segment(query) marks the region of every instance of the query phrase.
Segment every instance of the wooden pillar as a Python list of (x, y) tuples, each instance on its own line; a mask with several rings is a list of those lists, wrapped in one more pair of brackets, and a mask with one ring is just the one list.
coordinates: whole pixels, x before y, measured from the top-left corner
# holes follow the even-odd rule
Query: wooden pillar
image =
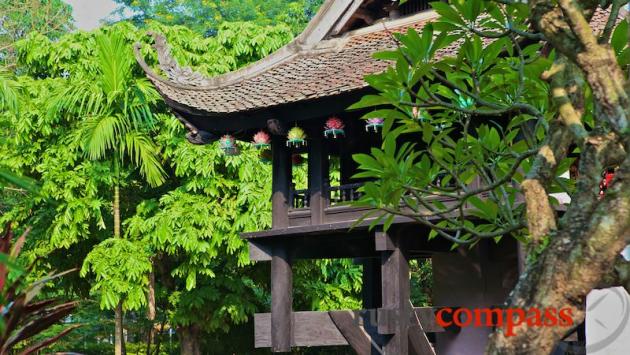
[(309, 145), (308, 168), (310, 199), (311, 223), (313, 225), (322, 224), (324, 219), (324, 209), (326, 206), (324, 181), (328, 178), (328, 157), (324, 143), (324, 138), (319, 131), (319, 134), (313, 135)]
[(410, 314), (411, 314), (409, 264), (405, 249), (401, 239), (398, 235), (391, 235), (385, 232), (377, 232), (376, 239), (377, 250), (381, 249), (382, 306), (378, 313), (378, 333), (387, 335), (383, 348), (383, 355), (408, 355), (408, 334)]
[(362, 303), (363, 309), (376, 309), (381, 307), (381, 263), (380, 259), (372, 258), (364, 258), (362, 261), (363, 268), (362, 279)]
[(271, 328), (272, 352), (290, 352), (293, 338), (293, 323), (292, 302), (293, 298), (292, 291), (292, 263), (289, 251), (287, 245), (275, 245), (273, 251), (271, 265)]
[(291, 166), (289, 156), (289, 151), (282, 136), (274, 135), (272, 139), (272, 189), (273, 193), (272, 198), (272, 229), (285, 228), (289, 226), (288, 211), (290, 202), (289, 199), (289, 189), (292, 177), (291, 174)]

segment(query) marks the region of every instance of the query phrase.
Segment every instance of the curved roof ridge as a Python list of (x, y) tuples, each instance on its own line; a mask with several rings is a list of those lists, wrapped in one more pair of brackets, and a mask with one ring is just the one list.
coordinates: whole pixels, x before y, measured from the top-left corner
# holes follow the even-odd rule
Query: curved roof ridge
[(162, 34), (154, 33), (149, 33), (155, 40), (153, 47), (156, 51), (158, 55), (158, 60), (160, 68), (167, 74), (168, 78), (163, 77), (154, 71), (146, 62), (143, 55), (140, 51), (141, 47), (141, 43), (136, 43), (134, 47), (135, 58), (141, 67), (150, 78), (180, 89), (199, 90), (208, 90), (215, 89), (242, 81), (255, 74), (259, 73), (276, 65), (290, 58), (299, 53), (296, 47), (295, 40), (284, 46), (268, 56), (258, 61), (237, 70), (211, 77), (207, 76), (195, 71), (189, 67), (181, 67), (177, 61), (172, 57), (166, 38)]
[(152, 69), (145, 61), (140, 52), (141, 43), (136, 43), (134, 47), (136, 59), (147, 75), (151, 78), (181, 89), (202, 90), (214, 89), (240, 82), (267, 70), (320, 43), (336, 23), (340, 16), (355, 2), (363, 2), (363, 0), (325, 0), (317, 13), (307, 26), (304, 31), (290, 42), (264, 58), (234, 71), (210, 77), (194, 71), (188, 67), (180, 67), (176, 60), (170, 55), (170, 48), (163, 35), (155, 33), (148, 33), (154, 38), (155, 42), (153, 46), (157, 52), (160, 66), (169, 77), (168, 79), (161, 76)]

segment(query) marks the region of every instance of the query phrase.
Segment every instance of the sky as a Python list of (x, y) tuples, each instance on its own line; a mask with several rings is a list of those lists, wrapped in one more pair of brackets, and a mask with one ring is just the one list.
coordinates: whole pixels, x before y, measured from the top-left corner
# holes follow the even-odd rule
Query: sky
[(77, 28), (84, 30), (90, 30), (99, 27), (100, 25), (99, 21), (105, 18), (117, 7), (113, 0), (64, 0), (73, 7), (73, 15)]

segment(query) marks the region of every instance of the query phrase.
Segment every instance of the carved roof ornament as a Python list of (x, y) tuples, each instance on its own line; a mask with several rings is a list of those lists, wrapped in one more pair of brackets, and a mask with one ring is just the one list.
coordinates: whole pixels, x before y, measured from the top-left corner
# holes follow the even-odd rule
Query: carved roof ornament
[(210, 79), (202, 74), (194, 71), (189, 67), (181, 67), (171, 53), (171, 49), (164, 35), (151, 31), (147, 33), (153, 37), (155, 42), (153, 46), (157, 53), (160, 69), (164, 72), (171, 82), (197, 87), (202, 87), (209, 86), (211, 83)]

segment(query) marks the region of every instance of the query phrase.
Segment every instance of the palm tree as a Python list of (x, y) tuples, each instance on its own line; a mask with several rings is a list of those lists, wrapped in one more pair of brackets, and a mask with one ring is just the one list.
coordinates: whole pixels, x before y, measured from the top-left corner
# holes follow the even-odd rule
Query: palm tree
[[(160, 162), (158, 148), (148, 134), (154, 126), (154, 120), (151, 110), (153, 106), (159, 99), (159, 95), (147, 79), (134, 77), (133, 71), (135, 63), (130, 46), (119, 33), (101, 34), (96, 37), (96, 50), (97, 64), (94, 75), (78, 74), (74, 78), (70, 72), (69, 83), (54, 96), (49, 112), (55, 114), (64, 113), (76, 115), (82, 119), (72, 137), (77, 142), (89, 159), (96, 160), (106, 160), (110, 162), (115, 176), (113, 190), (113, 237), (121, 238), (120, 193), (120, 169), (123, 164), (129, 164), (133, 168), (137, 168), (151, 186), (161, 185), (165, 179), (165, 173)], [(123, 335), (123, 312), (121, 300), (115, 310), (115, 355), (125, 354)]]

